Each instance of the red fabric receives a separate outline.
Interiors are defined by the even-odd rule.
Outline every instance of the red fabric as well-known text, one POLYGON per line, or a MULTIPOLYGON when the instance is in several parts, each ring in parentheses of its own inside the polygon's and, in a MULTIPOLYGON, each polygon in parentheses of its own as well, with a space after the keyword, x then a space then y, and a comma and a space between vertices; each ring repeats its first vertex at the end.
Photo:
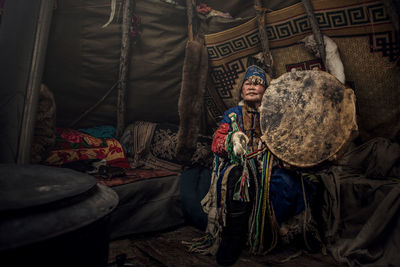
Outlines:
POLYGON ((227 157, 227 153, 225 147, 225 142, 227 135, 229 131, 229 124, 225 123, 222 123, 217 130, 214 135, 211 148, 213 152, 219 156, 227 157))
POLYGON ((103 139, 97 138, 90 135, 73 129, 67 128, 56 128, 56 143, 54 148, 55 150, 60 149, 71 149, 90 148, 94 148, 107 147, 107 142, 103 139))
POLYGON ((201 4, 197 5, 196 9, 197 13, 199 13, 205 15, 209 14, 210 13, 212 9, 207 5, 203 3, 199 3, 201 4))
POLYGON ((121 177, 114 177, 110 179, 106 178, 97 177, 98 182, 107 186, 114 186, 126 184, 146 179, 156 178, 160 177, 164 177, 173 175, 177 175, 179 173, 165 170, 159 170, 153 169, 149 170, 143 169, 131 169, 125 171, 126 175, 127 176, 121 177))
POLYGON ((107 165, 124 168, 131 168, 122 146, 117 139, 111 138, 97 138, 73 129, 63 128, 58 128, 56 131, 56 144, 46 160, 45 164, 58 166, 67 163, 80 160, 97 159, 106 159, 107 165))

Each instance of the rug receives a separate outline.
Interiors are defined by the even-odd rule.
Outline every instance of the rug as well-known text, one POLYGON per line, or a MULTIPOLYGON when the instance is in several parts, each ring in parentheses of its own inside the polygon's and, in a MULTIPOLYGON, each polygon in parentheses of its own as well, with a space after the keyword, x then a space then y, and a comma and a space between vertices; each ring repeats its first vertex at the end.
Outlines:
POLYGON ((147 169, 129 169, 125 171, 125 176, 119 177, 108 178, 104 178, 100 175, 93 175, 97 178, 97 182, 107 186, 116 186, 135 182, 147 179, 164 177, 178 174, 178 172, 174 172, 165 170, 147 169))

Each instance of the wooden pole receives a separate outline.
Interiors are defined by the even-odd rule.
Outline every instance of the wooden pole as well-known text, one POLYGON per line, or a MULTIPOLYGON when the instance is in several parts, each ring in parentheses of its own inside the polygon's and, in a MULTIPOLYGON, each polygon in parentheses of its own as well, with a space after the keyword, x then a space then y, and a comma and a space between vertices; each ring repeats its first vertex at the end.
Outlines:
POLYGON ((325 67, 327 67, 326 62, 326 55, 324 42, 322 33, 321 32, 318 23, 314 14, 313 7, 311 1, 312 0, 302 0, 302 2, 309 20, 313 32, 314 38, 317 44, 320 56, 325 67))
POLYGON ((267 68, 266 72, 272 77, 273 76, 272 69, 272 56, 270 52, 269 43, 269 42, 265 26, 265 12, 263 11, 262 4, 261 0, 255 0, 254 3, 255 3, 255 7, 258 24, 258 30, 261 43, 262 47, 263 53, 264 64, 267 68))
POLYGON ((117 109, 117 120, 116 135, 118 139, 123 133, 125 127, 126 101, 126 96, 127 80, 129 71, 129 67, 130 41, 129 34, 131 22, 131 17, 133 6, 132 0, 125 0, 123 8, 122 30, 121 53, 120 57, 119 78, 118 90, 117 109))
POLYGON ((195 0, 186 0, 187 9, 188 27, 188 35, 189 41, 193 41, 194 40, 193 27, 193 1, 195 0))
POLYGON ((36 114, 40 88, 45 61, 46 50, 52 17, 53 11, 53 6, 54 2, 50 0, 41 0, 39 4, 39 11, 36 29, 36 33, 34 37, 34 43, 32 49, 32 55, 31 62, 27 62, 30 66, 29 75, 26 87, 25 103, 23 112, 22 123, 20 133, 17 160, 16 158, 16 163, 21 164, 26 164, 30 163, 31 153, 31 148, 33 139, 33 135, 36 119, 36 114))

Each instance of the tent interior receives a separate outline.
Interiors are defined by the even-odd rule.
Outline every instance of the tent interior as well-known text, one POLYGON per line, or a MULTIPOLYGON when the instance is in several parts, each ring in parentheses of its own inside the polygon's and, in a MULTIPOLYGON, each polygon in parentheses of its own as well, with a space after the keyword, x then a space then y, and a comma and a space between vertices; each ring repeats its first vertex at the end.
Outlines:
POLYGON ((320 217, 318 227, 322 241, 322 250, 330 256, 338 266, 396 266, 400 260, 398 253, 400 246, 400 25, 400 0, 314 0, 310 1, 288 0, 283 1, 149 0, 0 0, 0 162, 5 165, 42 165, 66 168, 95 177, 97 183, 112 189, 118 195, 119 203, 109 216, 109 234, 112 241, 132 235, 167 230, 178 226, 196 224, 187 217, 191 207, 184 204, 188 197, 181 189, 188 179, 210 180, 214 156, 211 150, 212 138, 225 110, 236 105, 239 98, 238 82, 243 78, 247 66, 259 60, 256 56, 270 54, 272 61, 269 73, 272 81, 293 70, 305 71, 310 70, 329 71, 325 61, 305 48, 303 38, 314 33, 303 2, 311 2, 321 32, 337 45, 345 77, 344 85, 354 91, 357 134, 350 136, 346 148, 335 161, 327 161, 295 170, 316 176, 320 187, 318 209, 320 217), (260 37, 257 16, 262 18, 269 51, 265 52, 264 40, 260 37), (192 3, 192 16, 188 15, 187 2, 192 3))

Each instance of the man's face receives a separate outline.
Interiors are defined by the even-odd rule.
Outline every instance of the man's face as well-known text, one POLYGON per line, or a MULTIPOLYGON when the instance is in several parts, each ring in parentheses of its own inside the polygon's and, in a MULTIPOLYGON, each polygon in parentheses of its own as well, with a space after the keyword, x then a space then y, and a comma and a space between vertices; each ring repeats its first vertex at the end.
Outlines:
POLYGON ((248 102, 261 103, 262 98, 265 91, 265 87, 264 86, 260 84, 256 84, 252 83, 248 80, 246 80, 243 85, 241 95, 244 101, 248 102))

